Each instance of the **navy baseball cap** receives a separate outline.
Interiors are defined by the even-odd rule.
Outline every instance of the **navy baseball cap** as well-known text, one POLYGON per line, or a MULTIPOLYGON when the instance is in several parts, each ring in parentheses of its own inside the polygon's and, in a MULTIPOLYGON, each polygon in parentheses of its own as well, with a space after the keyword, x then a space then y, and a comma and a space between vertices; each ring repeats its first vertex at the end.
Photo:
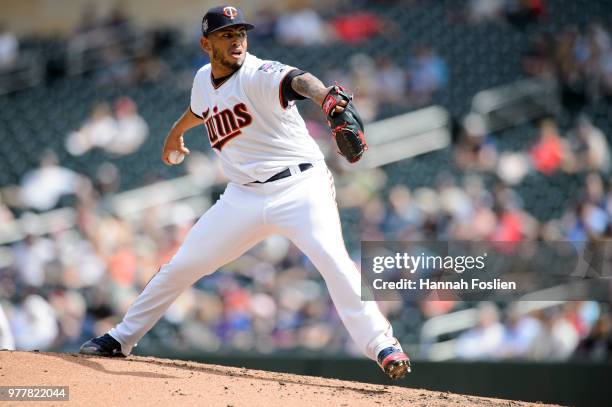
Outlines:
POLYGON ((202 31, 203 35, 207 35, 222 28, 237 25, 243 25, 248 30, 253 29, 254 25, 246 22, 241 10, 232 6, 226 5, 209 9, 202 19, 202 31))

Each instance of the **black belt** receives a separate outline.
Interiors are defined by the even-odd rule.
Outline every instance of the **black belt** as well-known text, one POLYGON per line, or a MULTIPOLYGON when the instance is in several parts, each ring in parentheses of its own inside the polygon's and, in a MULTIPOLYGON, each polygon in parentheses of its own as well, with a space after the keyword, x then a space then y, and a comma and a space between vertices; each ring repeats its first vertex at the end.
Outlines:
MULTIPOLYGON (((252 183, 266 183, 275 181, 286 178, 290 176, 291 176, 291 172, 289 168, 286 169, 274 175, 270 178, 265 181, 255 181, 252 183)), ((310 163, 302 163, 298 165, 298 167, 302 173, 303 172, 313 167, 314 166, 310 163)))

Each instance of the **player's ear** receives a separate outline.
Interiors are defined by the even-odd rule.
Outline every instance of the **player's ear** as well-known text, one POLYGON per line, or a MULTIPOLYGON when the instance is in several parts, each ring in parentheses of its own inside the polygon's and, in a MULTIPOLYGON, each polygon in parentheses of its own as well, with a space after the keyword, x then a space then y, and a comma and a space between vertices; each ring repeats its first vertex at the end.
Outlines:
POLYGON ((201 49, 205 52, 209 54, 211 53, 211 48, 209 39, 205 36, 202 36, 200 39, 200 43, 201 49))

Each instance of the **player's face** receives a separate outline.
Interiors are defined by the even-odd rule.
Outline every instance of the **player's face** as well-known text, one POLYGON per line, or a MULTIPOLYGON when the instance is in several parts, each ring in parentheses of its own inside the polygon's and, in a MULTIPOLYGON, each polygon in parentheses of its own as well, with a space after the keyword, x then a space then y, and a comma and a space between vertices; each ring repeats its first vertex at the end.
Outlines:
POLYGON ((213 32, 203 39, 202 46, 211 58, 211 62, 216 63, 231 71, 238 69, 243 63, 246 57, 247 45, 247 32, 245 26, 235 26, 226 28, 213 32))

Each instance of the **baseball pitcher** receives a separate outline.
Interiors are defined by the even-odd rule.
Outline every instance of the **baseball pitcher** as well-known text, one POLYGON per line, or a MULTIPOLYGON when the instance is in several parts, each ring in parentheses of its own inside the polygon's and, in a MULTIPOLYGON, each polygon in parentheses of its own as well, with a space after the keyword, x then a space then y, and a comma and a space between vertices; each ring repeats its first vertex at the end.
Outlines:
POLYGON ((179 294, 202 277, 212 273, 270 235, 284 235, 306 254, 323 276, 340 317, 355 342, 368 357, 376 361, 390 378, 400 378, 410 371, 409 359, 394 336, 390 325, 374 301, 361 301, 361 277, 345 249, 335 197, 333 178, 315 141, 310 137, 294 101, 308 98, 323 109, 340 152, 350 163, 359 160, 366 149, 362 123, 349 94, 338 86, 327 87, 312 74, 279 62, 262 60, 247 52, 247 32, 255 26, 246 22, 241 11, 231 5, 209 9, 203 19, 200 46, 210 57, 210 63, 200 68, 194 79, 189 107, 173 125, 163 145, 162 159, 167 165, 177 164, 188 151, 182 137, 187 130, 200 125, 205 125, 211 146, 216 153, 230 182, 219 200, 198 220, 173 258, 159 270, 128 310, 121 323, 104 335, 87 341, 79 351, 84 354, 103 356, 128 356, 138 341, 149 331, 179 294))

